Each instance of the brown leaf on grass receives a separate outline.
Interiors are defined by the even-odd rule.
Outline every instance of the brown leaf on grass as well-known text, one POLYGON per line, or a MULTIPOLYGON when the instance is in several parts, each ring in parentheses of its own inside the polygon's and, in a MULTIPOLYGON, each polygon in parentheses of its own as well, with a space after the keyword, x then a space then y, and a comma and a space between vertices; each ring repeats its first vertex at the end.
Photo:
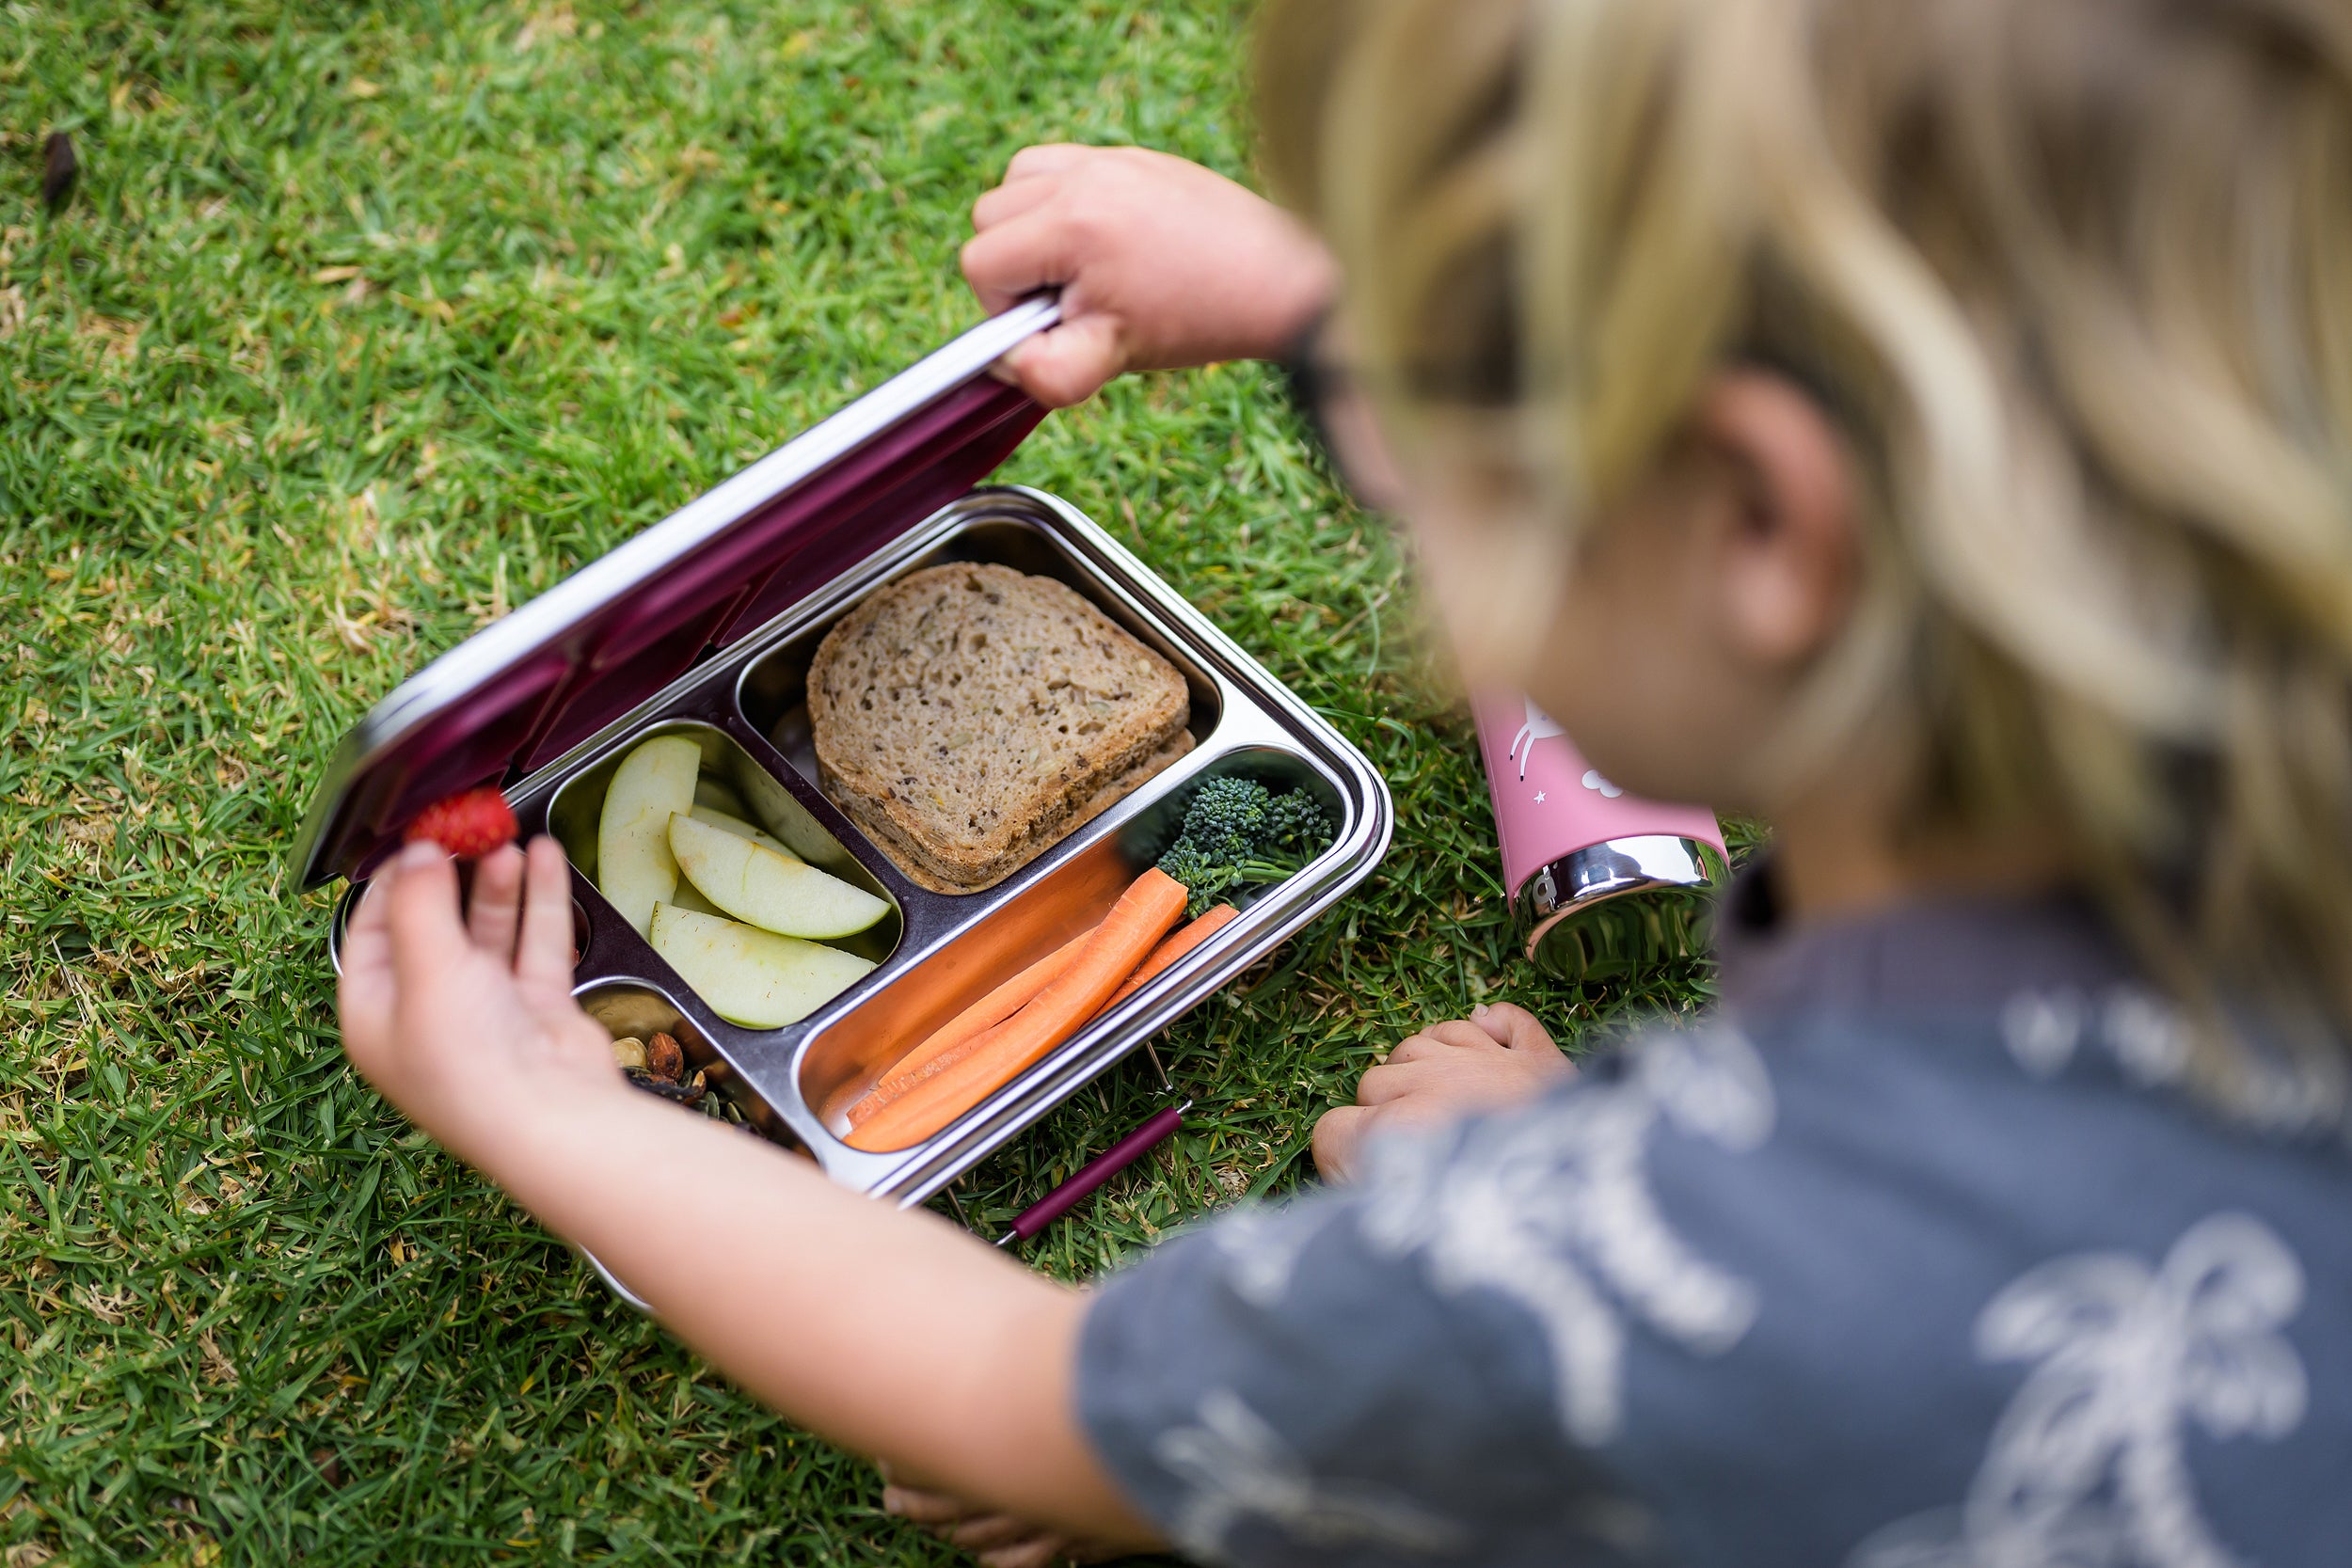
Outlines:
POLYGON ((100 345, 101 358, 119 363, 135 357, 143 324, 92 312, 84 316, 75 329, 76 338, 96 341, 100 345))
POLYGON ((72 140, 67 133, 57 132, 48 136, 44 151, 44 170, 41 185, 42 199, 48 210, 54 213, 61 207, 71 195, 78 179, 80 165, 72 140))
POLYGON ((360 276, 362 269, 356 265, 329 265, 313 273, 309 281, 322 285, 347 281, 360 276))
POLYGON ((392 602, 382 588, 359 590, 351 596, 358 601, 359 610, 355 614, 347 607, 346 598, 339 593, 328 613, 329 626, 339 641, 353 652, 364 652, 372 647, 379 637, 402 635, 414 627, 416 619, 405 608, 392 602))
POLYGON ((515 46, 516 53, 527 52, 542 38, 568 39, 577 35, 578 22, 570 5, 566 3, 539 10, 527 20, 517 35, 515 46))
POLYGON ((102 1293, 93 1286, 84 1288, 82 1297, 85 1307, 108 1325, 119 1325, 127 1320, 129 1307, 135 1298, 129 1291, 113 1293, 102 1293))
POLYGON ((239 1380, 239 1373, 233 1363, 220 1349, 209 1329, 199 1332, 198 1343, 203 1363, 203 1380, 210 1386, 235 1386, 239 1380))
POLYGON ((355 77, 346 86, 345 90, 349 96, 363 100, 373 99, 380 96, 384 89, 379 84, 362 77, 355 77))
POLYGON ((413 297, 404 293, 395 293, 393 296, 396 301, 417 313, 437 319, 446 324, 453 324, 456 312, 451 301, 436 297, 413 297))

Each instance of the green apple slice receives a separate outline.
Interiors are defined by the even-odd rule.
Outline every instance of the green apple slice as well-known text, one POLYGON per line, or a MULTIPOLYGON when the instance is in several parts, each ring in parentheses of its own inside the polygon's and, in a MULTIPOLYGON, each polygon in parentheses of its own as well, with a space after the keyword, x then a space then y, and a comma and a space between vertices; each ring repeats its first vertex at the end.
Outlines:
POLYGON ((658 736, 638 746, 625 758, 612 779, 602 808, 597 839, 597 888, 641 935, 647 930, 654 904, 672 898, 679 873, 669 846, 667 829, 671 816, 690 810, 701 760, 701 745, 690 736, 658 736))
POLYGON ((716 808, 697 802, 689 814, 693 819, 754 842, 796 862, 803 859, 787 845, 747 820, 716 808))
POLYGON ((695 805, 707 807, 739 819, 748 819, 751 814, 739 793, 725 780, 705 773, 696 782, 693 799, 695 805))
POLYGON ((821 939, 844 937, 871 927, 890 910, 887 901, 832 876, 682 813, 670 819, 671 850, 681 872, 704 896, 723 911, 764 929, 788 936, 821 939))
POLYGON ((665 903, 657 906, 652 915, 650 940, 655 950, 720 1017, 746 1028, 773 1028, 798 1022, 872 970, 875 964, 852 954, 718 917, 691 912, 665 903))

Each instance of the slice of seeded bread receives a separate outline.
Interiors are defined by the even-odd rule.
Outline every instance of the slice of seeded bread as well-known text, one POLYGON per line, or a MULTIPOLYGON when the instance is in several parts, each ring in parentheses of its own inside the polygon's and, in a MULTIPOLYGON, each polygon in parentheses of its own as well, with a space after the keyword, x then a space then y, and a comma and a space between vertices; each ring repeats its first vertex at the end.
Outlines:
POLYGON ((823 787, 914 881, 944 893, 977 892, 995 884, 1175 760, 1190 748, 1188 693, 1181 673, 1064 584, 996 565, 953 564, 916 572, 870 594, 828 632, 808 672, 808 707, 823 787))

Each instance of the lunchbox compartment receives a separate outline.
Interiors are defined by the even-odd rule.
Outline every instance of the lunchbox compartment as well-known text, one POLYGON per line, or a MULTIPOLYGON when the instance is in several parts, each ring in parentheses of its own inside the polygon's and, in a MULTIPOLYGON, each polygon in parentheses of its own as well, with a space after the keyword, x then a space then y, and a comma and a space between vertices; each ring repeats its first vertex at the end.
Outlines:
MULTIPOLYGON (((643 742, 665 735, 690 735, 703 746, 704 770, 727 782, 752 812, 754 823, 783 842, 811 865, 884 899, 892 907, 880 922, 862 933, 826 942, 881 964, 895 951, 903 930, 903 913, 891 891, 735 739, 711 724, 693 720, 672 720, 650 724, 630 736, 558 787, 548 806, 549 832, 562 843, 572 864, 593 890, 596 883, 598 826, 608 786, 623 760, 643 742)), ((617 922, 621 917, 597 895, 595 906, 602 918, 617 922)))
POLYGON ((708 1039, 690 1017, 658 988, 641 980, 615 978, 596 980, 579 988, 574 996, 583 1009, 615 1039, 633 1037, 645 1040, 657 1033, 667 1033, 679 1041, 691 1069, 706 1068, 719 1059, 708 1039))
MULTIPOLYGON (((1099 832, 1038 879, 814 1036, 802 1055, 797 1087, 803 1101, 836 1137, 847 1133, 847 1111, 910 1049, 1004 981, 1089 929, 1104 916, 1126 887, 1175 842, 1194 790, 1206 779, 1237 774, 1260 780, 1278 792, 1303 787, 1335 825, 1344 819, 1344 803, 1333 783, 1295 752, 1255 746, 1207 758, 1136 814, 1099 832)), ((1184 970, 1215 961, 1230 942, 1231 927, 1179 961, 1184 970)), ((1282 883, 1235 889, 1224 899, 1244 911, 1282 883)), ((1087 1033, 1137 1005, 1141 993, 1087 1025, 1087 1033)), ((1018 1078, 980 1101, 977 1111, 1018 1086, 1018 1078)))
POLYGON ((1056 538, 1028 519, 995 515, 970 522, 929 551, 902 562, 823 617, 795 630, 747 666, 735 690, 738 710, 753 729, 768 736, 789 764, 814 786, 820 783, 806 704, 806 674, 826 634, 866 595, 916 570, 957 562, 994 564, 1063 582, 1176 668, 1186 681, 1190 703, 1189 729, 1197 744, 1208 741, 1222 715, 1222 698, 1218 685, 1187 650, 1168 636, 1164 628, 1115 593, 1102 576, 1071 554, 1056 538))
POLYGON ((648 1039, 656 1033, 667 1033, 678 1041, 686 1060, 688 1081, 698 1071, 704 1073, 707 1089, 728 1101, 755 1131, 798 1152, 806 1152, 782 1117, 751 1089, 690 1015, 659 987, 638 978, 602 978, 578 986, 573 994, 580 1006, 614 1040, 628 1037, 648 1039))

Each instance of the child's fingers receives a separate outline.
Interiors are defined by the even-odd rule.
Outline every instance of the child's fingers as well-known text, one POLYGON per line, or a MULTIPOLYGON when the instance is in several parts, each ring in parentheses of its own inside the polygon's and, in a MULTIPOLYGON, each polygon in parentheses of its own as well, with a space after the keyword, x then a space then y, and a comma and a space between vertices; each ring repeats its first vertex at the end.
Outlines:
POLYGON ((1391 1049, 1384 1060, 1386 1064, 1401 1065, 1416 1061, 1425 1060, 1443 1053, 1451 1048, 1425 1032, 1408 1037, 1391 1049))
POLYGON ((1316 1122, 1311 1134, 1311 1153, 1318 1171, 1327 1181, 1339 1182, 1352 1179, 1360 1146, 1377 1113, 1362 1106, 1341 1106, 1326 1112, 1316 1122))
POLYGON ((1493 1049, 1501 1042, 1479 1026, 1466 1021, 1447 1021, 1431 1026, 1406 1038, 1392 1049, 1385 1059, 1387 1063, 1399 1065, 1443 1058, 1457 1050, 1466 1048, 1493 1049))
POLYGON ((1023 181, 1037 176, 1059 172, 1101 150, 1082 143, 1049 143, 1027 146, 1017 151, 1009 161, 1005 178, 1006 182, 1023 181))
POLYGON ((1065 407, 1084 401, 1122 372, 1124 363, 1117 320, 1103 312, 1084 315, 1025 341, 1006 356, 1022 388, 1036 401, 1049 407, 1065 407))
POLYGON ((1480 1006, 1473 1009, 1470 1022, 1494 1039, 1514 1050, 1530 1050, 1538 1048, 1556 1053, 1558 1048, 1551 1036, 1531 1012, 1515 1005, 1504 1003, 1480 1006))
POLYGON ((884 1486, 882 1501, 886 1512, 918 1525, 929 1526, 952 1524, 963 1518, 967 1511, 959 1500, 943 1494, 893 1484, 884 1486))
POLYGON ((467 921, 470 939, 502 964, 511 962, 516 942, 524 878, 525 855, 510 844, 501 847, 476 863, 469 897, 467 921))
POLYGON ((387 912, 392 970, 403 990, 422 990, 446 980, 468 958, 470 945, 459 914, 457 876, 453 863, 435 845, 423 841, 405 847, 398 858, 397 878, 388 897, 387 912))
POLYGON ((567 864, 562 847, 550 836, 533 838, 526 851, 525 890, 515 963, 516 977, 527 983, 553 992, 568 993, 576 960, 573 945, 572 906, 567 864))
POLYGON ((991 1549, 973 1548, 983 1568, 1044 1568, 1065 1560, 1073 1561, 1085 1560, 1069 1555, 1063 1537, 1052 1534, 1033 1534, 1011 1544, 991 1549))
POLYGON ((972 211, 972 221, 976 232, 984 231, 1030 211, 1053 197, 1058 188, 1058 182, 1041 178, 1016 179, 1009 176, 1007 182, 984 193, 975 201, 972 211))
POLYGON ((1048 1536, 1036 1526, 1026 1521, 1003 1513, 975 1513, 946 1531, 946 1539, 961 1549, 977 1554, 1015 1547, 1042 1540, 1050 1545, 1058 1544, 1058 1536, 1048 1536))
POLYGON ((343 937, 338 990, 338 1008, 346 1048, 357 1059, 370 1056, 392 1010, 396 997, 388 920, 390 884, 397 875, 396 866, 388 863, 364 890, 343 937))
POLYGON ((986 229, 964 245, 959 258, 963 276, 987 311, 997 314, 1041 287, 1068 282, 1075 273, 1072 226, 1057 219, 1051 208, 1041 208, 986 229))
MULTIPOLYGON (((981 1568, 1050 1568, 1056 1564, 1108 1561, 1111 1555, 1098 1552, 1088 1555, 1058 1534, 1037 1534, 1009 1546, 977 1552, 981 1568)), ((1133 1554, 1122 1552, 1115 1555, 1125 1557, 1133 1554)))
POLYGON ((975 1507, 947 1493, 908 1484, 886 1465, 881 1466, 886 1482, 882 1503, 885 1510, 977 1556, 987 1568, 1041 1568, 1066 1557, 1073 1560, 1102 1560, 1105 1555, 1085 1544, 1073 1542, 1014 1516, 975 1507))
POLYGON ((1368 1069, 1359 1083, 1357 1101, 1360 1107, 1377 1107, 1410 1094, 1436 1076, 1444 1074, 1447 1067, 1443 1062, 1425 1059, 1399 1063, 1392 1056, 1390 1061, 1368 1069))

